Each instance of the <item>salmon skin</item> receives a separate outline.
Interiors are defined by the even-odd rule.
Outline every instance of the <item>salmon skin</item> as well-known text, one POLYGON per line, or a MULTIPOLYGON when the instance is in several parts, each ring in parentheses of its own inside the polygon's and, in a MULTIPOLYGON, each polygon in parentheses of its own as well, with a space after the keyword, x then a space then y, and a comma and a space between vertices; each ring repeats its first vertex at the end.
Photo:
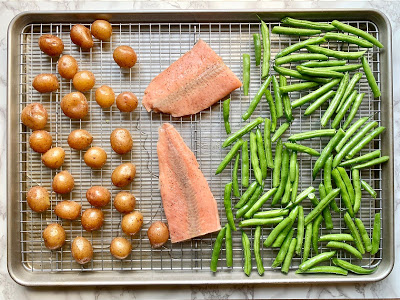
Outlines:
POLYGON ((216 54, 207 43, 200 39, 191 50, 186 53, 152 80, 147 88, 146 88, 142 102, 147 111, 152 111, 167 113, 177 117, 195 114, 209 107, 236 89, 242 86, 241 82, 236 76, 224 63, 221 57, 216 54))
POLYGON ((193 152, 187 146, 180 135, 176 130, 173 125, 166 123, 159 128, 159 139, 157 145, 157 150, 159 161, 159 178, 162 201, 169 227, 171 242, 176 243, 217 231, 221 229, 217 205, 216 201, 201 170, 193 152))

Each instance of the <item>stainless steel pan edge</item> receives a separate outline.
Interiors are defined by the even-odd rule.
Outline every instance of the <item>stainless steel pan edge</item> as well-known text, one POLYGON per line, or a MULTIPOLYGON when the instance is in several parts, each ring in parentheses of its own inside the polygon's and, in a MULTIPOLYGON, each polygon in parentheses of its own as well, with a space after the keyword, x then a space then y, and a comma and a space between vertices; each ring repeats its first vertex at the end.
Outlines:
POLYGON ((148 285, 156 284, 160 285, 187 284, 254 284, 277 283, 283 284, 361 282, 382 280, 391 273, 394 263, 394 215, 393 211, 394 191, 394 159, 389 162, 383 169, 382 179, 384 192, 383 197, 383 259, 377 272, 369 276, 360 276, 350 275, 346 277, 322 276, 290 277, 277 272, 268 272, 262 277, 255 275, 249 278, 241 273, 221 273, 213 274, 207 272, 133 272, 128 271, 120 272, 68 272, 55 274, 47 273, 34 273, 27 270, 21 265, 19 222, 20 215, 18 209, 18 176, 19 170, 15 163, 18 157, 17 129, 19 116, 15 112, 15 103, 18 93, 18 73, 19 57, 18 52, 19 34, 24 26, 30 23, 52 20, 74 22, 92 21, 100 17, 106 17, 113 21, 156 21, 161 22, 170 20, 179 15, 181 21, 228 21, 256 20, 256 12, 266 20, 276 21, 284 16, 302 17, 313 20, 340 19, 352 20, 367 19, 375 23, 379 28, 381 40, 385 46, 385 50, 381 55, 381 69, 387 71, 382 74, 382 89, 384 93, 382 100, 382 117, 383 123, 388 129, 382 137, 384 143, 391 146, 384 149, 385 155, 389 155, 394 158, 393 141, 393 98, 391 57, 392 45, 391 41, 392 36, 390 23, 385 15, 375 10, 359 10, 290 10, 286 11, 276 10, 260 12, 256 10, 236 11, 207 10, 189 11, 161 11, 145 10, 132 13, 114 11, 106 14, 102 12, 91 11, 45 12, 27 12, 17 15, 10 24, 8 30, 8 67, 7 106, 8 115, 7 130, 7 216, 8 220, 7 235, 7 263, 9 274, 17 283, 27 286, 116 285, 148 285), (140 273, 139 277, 132 273, 140 273))

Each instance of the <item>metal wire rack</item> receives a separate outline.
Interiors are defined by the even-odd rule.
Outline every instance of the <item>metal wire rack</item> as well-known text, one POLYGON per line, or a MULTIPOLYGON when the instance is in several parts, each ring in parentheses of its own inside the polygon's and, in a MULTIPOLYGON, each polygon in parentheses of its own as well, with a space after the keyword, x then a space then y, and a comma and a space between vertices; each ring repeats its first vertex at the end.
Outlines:
MULTIPOLYGON (((195 115, 179 118, 173 118, 167 115, 147 112, 141 105, 131 114, 122 113, 115 107, 105 110, 100 108, 94 100, 94 90, 103 84, 111 86, 117 94, 124 91, 133 91, 140 100, 150 80, 189 50, 199 38, 205 40, 224 60, 234 73, 241 77, 242 53, 251 53, 251 74, 250 97, 244 97, 241 89, 231 93, 231 124, 233 132, 243 126, 241 116, 261 84, 261 68, 255 67, 251 34, 260 32, 259 23, 112 23, 113 35, 109 42, 95 41, 95 46, 86 53, 70 42, 69 32, 74 23, 51 23, 46 24, 31 24, 25 27, 20 36, 19 114, 28 103, 40 102, 48 109, 49 119, 47 127, 53 138, 53 146, 63 147, 66 151, 66 160, 60 170, 68 170, 75 178, 75 188, 69 195, 61 196, 52 191, 51 182, 57 171, 46 168, 41 162, 40 155, 30 149, 28 140, 31 133, 21 122, 19 129, 19 198, 21 223, 14 226, 20 226, 20 240, 22 252, 22 263, 26 269, 35 272, 129 270, 169 270, 194 271, 203 270, 208 273, 215 233, 178 244, 168 243, 160 249, 151 249, 146 233, 149 226, 155 220, 166 221, 158 188, 157 129, 164 122, 172 122, 197 158, 203 172, 218 203, 222 225, 226 222, 223 206, 223 186, 231 180, 232 164, 219 176, 214 175, 215 169, 228 150, 221 150, 221 145, 226 136, 222 121, 222 105, 219 103, 195 115), (126 260, 117 260, 108 252, 111 239, 123 235, 120 226, 122 215, 115 210, 112 203, 103 209, 106 221, 100 230, 90 233, 82 229, 79 219, 71 222, 59 219, 53 211, 56 204, 63 200, 73 200, 82 204, 82 210, 91 207, 85 198, 86 189, 94 185, 102 185, 109 189, 113 197, 121 190, 111 184, 111 171, 123 162, 134 162, 137 167, 137 175, 129 189, 137 198, 137 209, 144 214, 144 226, 138 235, 131 238, 133 252, 126 260), (41 52, 37 44, 39 37, 47 32, 61 37, 65 45, 64 54, 69 54, 77 59, 80 70, 91 70, 96 78, 96 87, 86 94, 90 104, 90 115, 82 120, 71 120, 62 113, 59 103, 64 95, 74 91, 72 82, 60 78, 60 90, 49 94, 39 94, 31 86, 32 78, 41 73, 57 73, 57 59, 49 57, 41 52), (92 170, 83 163, 83 152, 71 149, 67 143, 67 137, 72 130, 80 128, 88 130, 94 136, 93 145, 104 148, 108 154, 107 162, 101 170, 92 170), (27 191, 34 185, 41 185, 51 191, 51 207, 47 212, 40 214, 31 211, 25 200, 27 191), (67 232, 67 243, 60 251, 50 251, 43 245, 42 232, 47 225, 55 222, 61 224, 67 232), (94 247, 94 259, 83 267, 76 263, 69 252, 72 239, 81 235, 89 239, 94 247), (133 136, 134 146, 130 153, 122 156, 112 151, 109 141, 109 134, 118 127, 127 128, 133 136), (112 50, 119 45, 131 45, 138 54, 138 63, 130 70, 120 69, 112 59, 112 50)), ((382 211, 382 199, 381 166, 376 167, 361 172, 361 177, 374 187, 378 194, 375 200, 363 191, 361 208, 357 215, 364 221, 368 234, 372 234, 374 212, 382 211)), ((294 110, 294 121, 282 138, 286 139, 290 134, 320 128, 319 120, 326 108, 326 103, 310 117, 303 116, 305 106, 294 110)), ((380 99, 374 99, 364 76, 357 86, 358 91, 367 93, 356 117, 369 116, 381 122, 380 99)), ((299 153, 301 181, 299 187, 299 192, 311 185, 317 186, 322 178, 311 181, 312 166, 316 159, 299 153)), ((304 38, 271 34, 271 57, 287 46, 304 38)), ((233 233, 234 271, 242 270, 242 250, 240 234, 233 233)), ((369 62, 380 86, 380 67, 379 50, 375 47, 367 52, 369 62)), ((339 253, 343 259, 366 266, 377 266, 382 259, 380 250, 375 257, 364 256, 360 264, 344 252, 339 253)), ((342 213, 333 215, 334 228, 331 233, 348 232, 342 219, 344 207, 340 205, 342 213)), ((269 248, 261 250, 265 268, 269 270, 278 250, 269 248)), ((380 38, 377 28, 372 22, 347 22, 380 38)), ((252 116, 270 116, 267 102, 262 100, 252 116)), ((351 51, 358 50, 356 46, 334 42, 326 42, 330 48, 351 51)), ((328 141, 324 138, 320 140, 304 141, 305 145, 321 150, 328 141)), ((381 140, 377 137, 362 153, 381 148, 381 140)), ((269 169, 264 190, 270 189, 272 173, 269 169)), ((310 91, 290 93, 291 99, 296 99, 310 91)), ((291 269, 296 269, 302 257, 294 257, 291 269)), ((265 238, 273 226, 264 226, 261 237, 265 238)), ((226 271, 224 254, 221 254, 220 271, 226 271)), ((311 210, 311 204, 305 199, 304 204, 305 214, 311 210)), ((245 229, 252 239, 253 229, 245 229)), ((288 84, 299 81, 290 77, 288 84)), ((277 23, 268 23, 270 30, 277 23)), ((321 228, 320 233, 324 235, 328 231, 321 228)), ((320 242, 319 250, 326 250, 320 242)))

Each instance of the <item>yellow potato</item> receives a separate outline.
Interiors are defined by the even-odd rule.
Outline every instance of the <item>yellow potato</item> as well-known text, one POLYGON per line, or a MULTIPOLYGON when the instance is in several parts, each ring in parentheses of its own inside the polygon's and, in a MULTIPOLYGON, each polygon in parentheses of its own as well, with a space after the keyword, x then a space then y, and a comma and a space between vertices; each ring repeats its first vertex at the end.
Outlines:
POLYGON ((78 202, 66 200, 61 202, 57 204, 54 210, 55 214, 59 217, 63 219, 70 220, 76 220, 80 215, 81 210, 81 206, 78 202))
POLYGON ((37 130, 32 133, 29 139, 29 143, 31 148, 36 152, 40 153, 44 153, 48 151, 51 147, 52 143, 52 137, 49 132, 48 132, 44 130, 37 130))
POLYGON ((83 228, 87 231, 92 231, 100 229, 103 224, 104 220, 104 214, 100 209, 94 208, 89 208, 84 211, 81 218, 81 223, 83 228))
POLYGON ((129 131, 127 129, 117 128, 112 132, 110 136, 110 140, 111 146, 114 151, 119 154, 123 154, 127 153, 131 150, 133 145, 133 141, 129 131))
POLYGON ((36 186, 31 188, 28 192, 26 196, 27 203, 32 210, 36 212, 43 212, 47 210, 50 206, 50 197, 48 192, 46 188, 40 186, 36 186))
POLYGON ((118 259, 124 259, 130 254, 132 250, 132 246, 130 242, 126 239, 122 237, 118 237, 113 239, 110 245, 110 251, 113 256, 118 259))
POLYGON ((135 110, 137 108, 138 104, 138 100, 135 94, 131 92, 123 92, 117 96, 116 101, 117 108, 122 112, 131 112, 135 110))
POLYGON ((115 94, 112 88, 106 85, 103 85, 97 89, 95 93, 95 99, 99 106, 103 108, 109 108, 114 104, 115 100, 115 94))
POLYGON ((43 93, 53 92, 57 90, 59 87, 58 79, 57 79, 56 75, 52 74, 46 74, 48 73, 44 74, 40 74, 35 77, 32 83, 32 85, 38 92, 43 93))
POLYGON ((125 215, 122 220, 121 225, 122 231, 126 234, 132 236, 136 234, 141 228, 143 224, 143 215, 138 211, 132 211, 134 212, 125 215))
POLYGON ((72 131, 69 135, 67 141, 70 147, 77 150, 81 150, 85 149, 90 146, 93 140, 93 136, 87 131, 83 129, 79 129, 72 131))
POLYGON ((47 110, 44 108, 42 104, 38 103, 31 103, 26 106, 23 110, 21 114, 21 120, 24 125, 32 129, 33 130, 38 130, 42 129, 46 126, 47 122, 48 116, 47 110))
POLYGON ((83 265, 91 261, 93 257, 93 248, 91 244, 86 238, 82 237, 76 237, 73 241, 71 247, 71 253, 76 262, 83 265))
POLYGON ((119 211, 119 212, 124 214, 132 212, 134 210, 136 203, 136 199, 134 195, 128 192, 122 191, 115 196, 113 203, 115 208, 119 211))
POLYGON ((131 68, 136 64, 137 60, 137 56, 135 51, 129 46, 124 45, 116 48, 113 53, 113 57, 116 63, 122 68, 131 68))
POLYGON ((63 194, 70 193, 74 187, 74 180, 72 176, 69 172, 64 170, 64 171, 59 172, 53 179, 52 187, 55 192, 61 194, 63 194))
POLYGON ((40 36, 38 43, 41 50, 46 54, 50 56, 58 56, 62 53, 64 49, 64 45, 62 41, 59 37, 53 35, 47 34, 40 36))
POLYGON ((63 148, 59 147, 55 147, 53 148, 52 148, 42 155, 42 161, 44 165, 50 168, 55 169, 60 168, 64 162, 65 156, 65 152, 63 148))
POLYGON ((84 160, 87 166, 88 166, 94 169, 98 169, 102 168, 104 164, 105 164, 107 159, 107 155, 103 148, 97 147, 93 147, 88 149, 84 156, 84 160))
POLYGON ((66 79, 73 79, 73 78, 78 71, 78 64, 76 60, 72 56, 68 55, 63 55, 58 61, 58 71, 61 77, 65 78, 66 79))
POLYGON ((98 207, 102 207, 107 205, 109 203, 111 199, 111 195, 107 188, 100 186, 94 186, 90 188, 89 188, 86 193, 86 197, 89 203, 94 206, 98 207))
POLYGON ((79 92, 73 92, 68 94, 63 97, 60 104, 61 108, 65 115, 73 119, 82 119, 87 115, 89 111, 89 107, 88 102, 84 94, 83 94, 79 92))
POLYGON ((76 90, 77 90, 81 92, 86 92, 93 88, 95 84, 95 77, 93 73, 89 71, 80 71, 75 74, 73 78, 73 84, 76 90))
POLYGON ((60 248, 65 244, 66 238, 66 234, 64 228, 60 225, 56 223, 54 223, 48 225, 43 232, 43 236, 44 242, 46 247, 51 250, 55 250, 60 248))
POLYGON ((152 223, 147 233, 150 243, 153 248, 158 248, 165 244, 168 240, 169 236, 169 232, 168 228, 166 224, 160 221, 155 221, 157 222, 152 223))
POLYGON ((90 30, 86 27, 82 25, 78 24, 72 27, 70 31, 70 37, 72 42, 80 47, 84 49, 88 49, 92 48, 94 44, 90 30))
POLYGON ((112 34, 112 27, 110 23, 108 21, 104 20, 97 20, 91 24, 91 32, 93 36, 103 41, 109 40, 112 34))
POLYGON ((133 180, 136 174, 136 168, 134 164, 132 163, 125 163, 120 165, 116 168, 114 170, 111 177, 113 184, 118 187, 123 187, 131 183, 133 180))

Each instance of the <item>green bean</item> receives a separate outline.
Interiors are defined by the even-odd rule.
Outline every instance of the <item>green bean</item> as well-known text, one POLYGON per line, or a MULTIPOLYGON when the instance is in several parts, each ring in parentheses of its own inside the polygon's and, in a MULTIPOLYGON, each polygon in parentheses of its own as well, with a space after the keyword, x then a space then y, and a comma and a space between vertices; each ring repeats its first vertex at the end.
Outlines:
POLYGON ((275 268, 279 266, 284 260, 289 249, 290 245, 293 235, 294 230, 292 229, 291 229, 285 239, 273 263, 272 264, 272 268, 275 268))
POLYGON ((262 258, 261 259, 260 247, 261 231, 261 227, 259 226, 257 226, 255 231, 254 238, 254 245, 253 243, 254 250, 254 254, 256 262, 258 272, 261 277, 263 275, 265 270, 264 270, 262 258))
POLYGON ((281 23, 286 24, 292 26, 307 28, 312 29, 318 29, 326 31, 330 31, 335 29, 335 27, 329 23, 315 22, 304 20, 296 19, 288 17, 284 17, 286 18, 281 19, 281 23))
POLYGON ((286 182, 286 185, 284 195, 283 195, 281 200, 281 204, 284 205, 288 204, 290 202, 291 190, 291 183, 289 177, 286 182))
POLYGON ((366 75, 369 85, 374 95, 374 98, 376 98, 380 97, 381 93, 374 76, 372 71, 369 65, 366 57, 362 57, 361 60, 365 75, 366 75))
MULTIPOLYGON (((324 167, 324 184, 327 195, 331 190, 332 192, 332 177, 331 179, 332 165, 333 157, 331 154, 326 161, 324 167)), ((339 207, 338 207, 335 199, 330 202, 330 206, 332 209, 334 211, 338 213, 340 212, 339 207)))
POLYGON ((274 142, 290 127, 290 123, 286 122, 284 123, 277 129, 272 138, 271 141, 274 142))
POLYGON ((289 214, 289 210, 287 209, 273 209, 275 210, 270 210, 266 211, 258 212, 253 215, 253 218, 270 218, 274 217, 285 216, 289 214))
POLYGON ((327 83, 331 81, 331 79, 327 78, 321 78, 309 76, 304 75, 300 73, 296 70, 294 70, 287 68, 277 66, 273 66, 274 70, 281 75, 286 76, 292 77, 304 80, 317 82, 322 83, 327 83))
POLYGON ((281 170, 282 161, 282 157, 283 145, 281 139, 278 139, 276 146, 275 153, 274 165, 273 174, 272 186, 274 187, 278 187, 279 186, 281 170))
POLYGON ((239 186, 238 179, 239 158, 239 154, 237 154, 236 157, 233 170, 232 173, 232 183, 233 193, 235 197, 239 198, 240 196, 239 186))
POLYGON ((231 229, 228 223, 225 225, 226 231, 225 237, 226 255, 226 266, 228 267, 232 267, 233 265, 233 255, 232 236, 231 229))
POLYGON ((329 248, 342 249, 352 254, 357 257, 357 258, 362 259, 362 255, 357 249, 350 245, 342 242, 332 241, 330 241, 326 246, 329 248))
MULTIPOLYGON (((308 61, 304 63, 300 64, 303 66, 308 67, 325 67, 338 66, 342 66, 346 64, 348 62, 345 60, 328 60, 324 61, 308 61)), ((323 54, 319 54, 317 55, 321 55, 323 54)))
POLYGON ((272 76, 272 80, 273 88, 275 99, 275 103, 277 118, 279 118, 283 116, 283 109, 282 96, 280 91, 279 84, 276 78, 276 76, 272 76))
POLYGON ((246 53, 245 53, 242 55, 243 59, 243 71, 242 69, 243 75, 243 91, 245 96, 248 96, 249 91, 250 79, 250 55, 246 53))
MULTIPOLYGON (((306 68, 310 70, 314 70, 317 72, 328 71, 341 72, 345 72, 357 70, 361 68, 362 66, 362 64, 347 64, 343 66, 339 66, 321 67, 314 67, 308 68, 310 67, 306 68)), ((303 65, 302 67, 304 67, 303 65)))
POLYGON ((249 161, 248 146, 248 142, 246 141, 244 141, 242 145, 241 156, 242 154, 241 167, 241 183, 243 187, 248 187, 249 185, 249 161))
POLYGON ((333 258, 332 261, 334 264, 353 273, 363 275, 371 274, 377 270, 377 267, 370 269, 366 269, 360 266, 352 264, 346 261, 338 259, 339 258, 333 258))
POLYGON ((347 86, 344 93, 343 97, 342 97, 340 102, 336 109, 336 113, 338 113, 345 102, 355 88, 355 86, 357 83, 362 77, 362 73, 358 72, 359 73, 355 73, 354 75, 347 86))
POLYGON ((337 169, 333 169, 332 171, 332 175, 336 184, 336 185, 340 190, 342 200, 345 205, 347 209, 347 210, 352 217, 354 216, 354 213, 351 200, 349 195, 347 191, 345 183, 343 181, 339 171, 337 169))
POLYGON ((368 120, 368 117, 363 117, 356 121, 346 132, 344 137, 335 148, 336 152, 339 152, 346 143, 351 136, 368 120))
POLYGON ((288 206, 291 207, 295 206, 301 203, 308 195, 309 194, 315 192, 315 188, 311 186, 310 186, 299 194, 291 205, 290 203, 288 206))
POLYGON ((291 153, 290 160, 289 177, 291 182, 295 181, 296 175, 296 169, 297 157, 297 153, 296 151, 292 151, 291 153))
POLYGON ((258 33, 254 33, 256 34, 253 34, 253 39, 255 52, 255 56, 256 66, 259 66, 261 62, 261 42, 260 35, 258 33))
POLYGON ((321 215, 319 215, 312 223, 312 245, 314 253, 317 254, 319 253, 318 248, 318 235, 320 224, 321 224, 323 220, 323 216, 321 215))
POLYGON ((254 175, 257 181, 261 186, 262 182, 262 173, 260 168, 258 156, 257 152, 258 150, 257 145, 256 134, 252 132, 250 132, 250 156, 251 164, 253 169, 254 175))
MULTIPOLYGON (((290 122, 294 119, 293 118, 290 99, 288 94, 283 94, 282 96, 283 108, 285 116, 288 122, 290 122)), ((279 81, 279 85, 280 87, 284 87, 287 86, 287 80, 285 76, 281 75, 279 75, 280 80, 279 81)))
POLYGON ((229 121, 230 107, 230 97, 223 102, 223 116, 225 129, 227 134, 229 134, 231 133, 231 129, 229 121))
POLYGON ((243 207, 254 193, 258 185, 257 181, 254 181, 242 195, 239 201, 234 207, 237 209, 239 209, 243 207))
POLYGON ((320 236, 318 241, 320 242, 329 241, 354 241, 354 238, 349 234, 329 234, 321 236, 320 236))
POLYGON ((309 89, 315 87, 319 85, 317 82, 301 82, 303 83, 298 83, 290 85, 284 86, 285 87, 280 87, 280 92, 285 94, 291 92, 296 91, 300 91, 305 89, 309 89))
POLYGON ((309 269, 305 271, 298 270, 294 273, 299 274, 321 274, 319 273, 325 274, 329 274, 344 275, 344 276, 348 275, 348 271, 339 267, 331 266, 317 266, 315 267, 309 268, 309 269))
POLYGON ((249 107, 246 112, 242 115, 242 118, 244 121, 250 118, 250 117, 256 108, 261 99, 263 94, 264 94, 268 87, 272 79, 270 78, 272 77, 268 77, 263 83, 257 92, 249 106, 249 107))
MULTIPOLYGON (((333 225, 331 213, 329 208, 328 206, 322 211, 325 223, 325 226, 327 230, 331 230, 333 229, 333 225)), ((323 183, 320 183, 319 188, 320 197, 321 199, 325 198, 327 194, 326 191, 325 187, 323 183)))
POLYGON ((320 153, 317 151, 311 148, 307 147, 306 146, 294 143, 284 143, 284 144, 286 148, 294 151, 303 152, 313 156, 320 156, 320 153))
POLYGON ((215 174, 217 175, 218 174, 222 172, 228 164, 233 158, 236 155, 243 143, 243 141, 239 141, 235 143, 235 144, 229 152, 222 161, 218 167, 215 174))
POLYGON ((313 179, 315 179, 319 171, 325 164, 327 160, 331 154, 334 148, 344 136, 345 134, 343 130, 339 129, 334 136, 325 147, 321 153, 320 157, 317 160, 314 165, 313 172, 312 171, 313 179))
POLYGON ((291 222, 280 232, 272 245, 272 247, 281 247, 282 243, 284 242, 285 238, 293 228, 292 228, 296 218, 297 218, 299 208, 297 207, 291 211, 289 215, 289 217, 291 220, 291 222))
POLYGON ((363 180, 361 180, 361 184, 365 191, 366 190, 375 200, 377 196, 377 193, 368 183, 363 180))
POLYGON ((353 209, 355 214, 358 212, 361 204, 362 193, 361 190, 360 175, 359 170, 355 169, 353 169, 352 172, 352 176, 354 189, 355 193, 354 202, 354 207, 353 209))
POLYGON ((334 57, 338 59, 354 60, 358 59, 365 54, 366 50, 357 52, 352 52, 338 51, 318 46, 310 45, 311 46, 306 46, 307 50, 313 53, 318 53, 323 54, 330 57, 334 57))
POLYGON ((295 202, 295 201, 297 197, 298 188, 299 182, 299 168, 297 160, 296 163, 295 180, 293 181, 292 188, 291 203, 295 202))
POLYGON ((329 252, 324 252, 315 256, 311 258, 306 261, 302 262, 299 266, 299 268, 301 271, 305 271, 324 261, 328 260, 333 257, 336 253, 336 251, 331 251, 329 252))
POLYGON ((338 29, 343 31, 348 32, 363 38, 368 41, 380 48, 383 48, 383 45, 374 37, 370 34, 362 30, 357 28, 350 25, 348 25, 338 21, 339 20, 336 20, 332 21, 332 23, 333 27, 334 26, 338 29))
POLYGON ((315 130, 303 132, 291 135, 288 139, 290 141, 297 141, 309 139, 317 137, 323 137, 328 136, 330 137, 335 135, 336 134, 336 130, 334 129, 323 129, 319 130, 315 130))
POLYGON ((279 234, 292 220, 290 217, 287 217, 275 227, 268 236, 266 240, 264 242, 264 246, 266 247, 270 247, 275 240, 279 234))
POLYGON ((287 182, 289 175, 289 161, 290 159, 289 152, 286 148, 285 150, 284 148, 282 156, 281 171, 281 177, 279 186, 273 198, 271 205, 272 206, 276 205, 281 198, 285 190, 287 182))
POLYGON ((289 46, 278 53, 275 57, 276 58, 282 57, 287 55, 298 50, 307 46, 307 45, 320 44, 324 43, 325 41, 326 40, 322 37, 314 37, 316 38, 311 38, 297 43, 289 46))
POLYGON ((355 198, 355 194, 353 186, 349 177, 346 171, 343 167, 337 167, 337 168, 344 183, 352 204, 354 205, 355 198))
POLYGON ((374 255, 378 252, 380 243, 381 229, 380 230, 381 224, 380 213, 376 213, 374 219, 373 231, 372 238, 372 249, 370 253, 372 255, 374 255))
POLYGON ((378 158, 377 158, 370 161, 366 162, 365 163, 353 166, 352 169, 356 169, 357 170, 373 166, 379 164, 381 164, 386 162, 391 158, 388 156, 383 156, 378 158))
POLYGON ((349 213, 347 211, 344 216, 344 220, 346 224, 350 231, 350 232, 354 239, 354 242, 358 250, 361 254, 364 254, 365 252, 360 235, 349 213))
POLYGON ((352 139, 342 147, 340 151, 338 152, 333 161, 333 167, 335 167, 341 163, 341 161, 351 150, 355 148, 357 144, 359 144, 361 140, 370 130, 378 125, 377 121, 373 121, 368 123, 361 129, 360 129, 358 133, 354 135, 352 139))
POLYGON ((255 191, 248 202, 241 207, 241 208, 237 210, 235 218, 237 219, 241 217, 247 213, 254 205, 258 200, 263 191, 264 186, 262 185, 258 185, 255 191))
POLYGON ((335 95, 336 93, 336 92, 331 90, 331 91, 328 92, 320 97, 311 104, 310 105, 306 110, 304 114, 306 116, 310 115, 311 114, 323 104, 329 99, 335 95))
POLYGON ((363 137, 363 138, 360 142, 356 144, 356 146, 351 149, 350 150, 346 156, 346 159, 350 159, 356 154, 364 148, 364 146, 365 146, 377 136, 381 134, 386 128, 382 126, 380 126, 372 131, 372 132, 363 137))
POLYGON ((310 201, 312 204, 312 205, 317 206, 319 202, 319 201, 316 197, 314 193, 310 193, 309 195, 308 193, 308 197, 310 201))
POLYGON ((217 270, 218 261, 221 248, 223 239, 225 236, 226 231, 226 227, 223 227, 218 234, 218 235, 215 241, 212 254, 210 267, 211 271, 216 272, 217 270))
POLYGON ((266 99, 268 103, 270 111, 271 119, 271 132, 274 132, 276 128, 277 122, 277 116, 275 104, 271 93, 268 89, 265 93, 266 99))
POLYGON ((331 127, 336 129, 337 128, 344 117, 346 113, 356 98, 357 94, 357 92, 355 89, 349 96, 344 103, 332 122, 331 127))
POLYGON ((304 241, 304 246, 302 262, 303 263, 308 260, 309 253, 310 253, 312 238, 312 223, 311 223, 306 226, 305 238, 304 241))
POLYGON ((250 276, 251 271, 252 267, 251 252, 250 245, 250 241, 248 237, 244 231, 242 231, 242 241, 243 249, 244 261, 244 265, 243 270, 244 268, 244 273, 248 276, 250 276))
POLYGON ((225 185, 224 196, 224 203, 225 211, 227 219, 229 225, 232 230, 236 231, 235 223, 234 222, 231 204, 231 196, 232 186, 232 182, 229 183, 225 185))
POLYGON ((340 190, 341 189, 334 189, 324 198, 320 201, 316 207, 305 217, 305 225, 306 225, 315 219, 329 203, 331 201, 339 194, 340 190))
POLYGON ((335 95, 323 116, 322 115, 321 121, 321 125, 325 128, 329 120, 339 105, 344 94, 349 80, 349 75, 347 72, 341 80, 339 86, 335 95))
POLYGON ((295 238, 294 237, 291 241, 288 252, 287 253, 282 266, 281 271, 281 272, 286 274, 290 271, 289 270, 292 260, 297 242, 297 239, 295 238))
POLYGON ((355 218, 355 223, 359 231, 363 242, 366 250, 367 252, 371 252, 372 248, 371 240, 370 239, 363 223, 360 218, 355 218))
POLYGON ((266 118, 265 117, 264 128, 264 138, 265 154, 267 163, 267 167, 272 168, 274 168, 273 156, 272 154, 271 135, 271 123, 270 119, 266 118))
POLYGON ((342 127, 344 131, 347 127, 348 127, 354 118, 361 104, 364 97, 365 93, 360 93, 362 94, 358 94, 352 106, 349 114, 347 117, 345 122, 342 127))
POLYGON ((259 219, 261 218, 249 219, 243 220, 239 222, 239 227, 258 226, 266 225, 277 224, 281 222, 284 219, 283 216, 279 216, 281 217, 267 218, 259 219))
POLYGON ((302 74, 304 74, 310 76, 322 77, 335 78, 341 78, 345 75, 342 73, 330 70, 327 70, 327 68, 310 68, 299 65, 295 68, 302 74))
POLYGON ((352 44, 358 45, 365 48, 369 48, 373 47, 373 44, 367 41, 353 36, 340 33, 334 33, 330 32, 325 34, 324 38, 328 40, 333 40, 346 42, 352 44))
POLYGON ((299 206, 298 214, 297 229, 297 234, 296 236, 297 242, 296 246, 295 251, 297 255, 300 255, 301 253, 303 242, 304 233, 305 229, 304 220, 304 211, 302 206, 299 206))
POLYGON ((321 30, 311 29, 296 28, 279 26, 274 26, 272 30, 272 33, 277 34, 292 35, 305 36, 309 36, 319 34, 321 33, 321 30))
POLYGON ((299 54, 295 54, 289 55, 275 59, 275 64, 278 65, 289 63, 306 60, 306 61, 313 60, 320 60, 325 61, 329 59, 328 57, 322 54, 310 53, 303 53, 299 54))
POLYGON ((266 201, 276 193, 277 189, 278 188, 272 188, 261 196, 250 208, 246 213, 244 216, 247 219, 251 218, 263 205, 266 201))
POLYGON ((270 52, 270 42, 269 29, 265 22, 261 20, 261 31, 263 47, 263 53, 262 72, 262 78, 266 78, 268 76, 269 72, 270 52))
POLYGON ((264 149, 264 145, 261 132, 257 127, 256 134, 257 150, 259 159, 260 161, 260 166, 262 175, 262 179, 265 179, 267 176, 267 164, 266 157, 264 149))
POLYGON ((262 123, 264 120, 263 118, 259 117, 253 121, 249 123, 233 134, 231 135, 223 142, 222 147, 224 148, 230 145, 238 139, 250 131, 255 127, 262 123))
POLYGON ((318 89, 309 94, 298 99, 292 102, 292 108, 296 108, 321 96, 329 91, 336 85, 340 82, 340 79, 333 79, 333 80, 328 83, 327 83, 318 89))
POLYGON ((346 161, 339 164, 339 166, 343 167, 347 166, 354 165, 358 164, 362 162, 369 161, 375 158, 380 157, 381 153, 381 151, 380 150, 376 150, 374 151, 363 155, 346 161))

